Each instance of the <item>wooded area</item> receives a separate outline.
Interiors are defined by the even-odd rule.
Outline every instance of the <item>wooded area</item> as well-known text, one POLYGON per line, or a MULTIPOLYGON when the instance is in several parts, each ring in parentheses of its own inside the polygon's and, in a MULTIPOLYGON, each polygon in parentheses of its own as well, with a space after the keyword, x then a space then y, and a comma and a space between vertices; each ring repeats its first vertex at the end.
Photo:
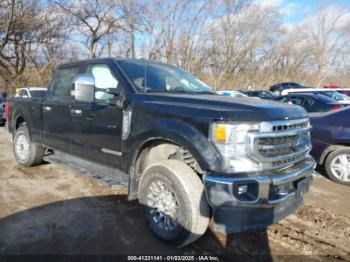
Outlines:
POLYGON ((0 4, 0 90, 6 90, 13 94, 15 88, 22 86, 46 86, 54 67, 64 62, 104 56, 114 56, 153 59, 176 65, 186 69, 217 89, 243 89, 249 86, 262 89, 278 81, 296 81, 312 86, 327 84, 350 85, 350 40, 350 10, 343 6, 329 5, 320 8, 317 13, 293 25, 283 24, 283 12, 272 6, 259 4, 259 2, 239 0, 73 0, 51 0, 47 1, 29 0, 3 0, 0 4))

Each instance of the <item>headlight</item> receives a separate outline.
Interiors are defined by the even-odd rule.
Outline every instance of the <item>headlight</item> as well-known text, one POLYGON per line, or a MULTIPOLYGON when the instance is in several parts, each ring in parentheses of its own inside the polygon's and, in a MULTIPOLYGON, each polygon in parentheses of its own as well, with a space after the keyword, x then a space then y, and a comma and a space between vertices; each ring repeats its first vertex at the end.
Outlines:
POLYGON ((248 149, 249 143, 248 132, 260 131, 260 126, 258 123, 242 122, 235 122, 229 123, 219 122, 215 122, 211 124, 210 135, 210 139, 216 146, 220 152, 224 159, 225 170, 228 172, 246 172, 259 170, 260 168, 259 164, 248 157, 248 149))

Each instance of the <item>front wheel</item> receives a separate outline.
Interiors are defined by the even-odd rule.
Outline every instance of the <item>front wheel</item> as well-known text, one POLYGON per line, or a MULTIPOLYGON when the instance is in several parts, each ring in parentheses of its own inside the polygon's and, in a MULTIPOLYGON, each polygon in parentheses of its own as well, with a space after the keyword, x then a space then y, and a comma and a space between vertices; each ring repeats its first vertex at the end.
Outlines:
POLYGON ((31 142, 29 133, 28 128, 26 125, 21 125, 16 131, 13 142, 13 151, 17 162, 24 166, 30 167, 31 166, 37 165, 41 163, 44 155, 44 149, 42 146, 35 144, 31 142))
POLYGON ((166 242, 176 246, 184 246, 189 244, 204 234, 208 226, 209 220, 209 207, 205 198, 204 186, 197 174, 188 166, 182 162, 175 160, 168 160, 152 165, 145 170, 140 180, 139 195, 139 202, 144 206, 147 224, 154 234, 166 242))
POLYGON ((350 149, 348 148, 343 148, 334 151, 330 153, 325 162, 325 166, 326 172, 329 178, 338 183, 344 184, 346 185, 350 185, 350 149))

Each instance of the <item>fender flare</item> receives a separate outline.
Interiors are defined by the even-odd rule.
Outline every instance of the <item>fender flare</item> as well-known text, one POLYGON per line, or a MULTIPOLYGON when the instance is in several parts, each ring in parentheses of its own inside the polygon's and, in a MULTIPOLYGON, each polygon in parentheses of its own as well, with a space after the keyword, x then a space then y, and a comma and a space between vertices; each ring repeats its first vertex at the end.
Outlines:
POLYGON ((30 129, 31 125, 30 119, 29 117, 27 118, 24 113, 18 110, 16 113, 15 111, 13 115, 12 128, 13 129, 12 136, 14 137, 17 127, 17 123, 19 119, 19 118, 23 118, 28 128, 28 132, 30 139, 31 137, 31 131, 30 133, 31 127, 30 129))
POLYGON ((162 140, 170 142, 186 148, 195 158, 200 166, 204 170, 214 170, 218 168, 221 163, 219 163, 220 155, 216 148, 202 132, 190 125, 182 121, 165 119, 161 119, 161 120, 150 123, 144 131, 137 134, 134 134, 126 141, 125 148, 129 148, 129 154, 132 155, 130 164, 134 164, 140 152, 146 144, 153 140, 162 140), (193 141, 197 141, 194 144, 193 141))
POLYGON ((182 121, 165 119, 161 119, 147 125, 147 128, 137 134, 131 134, 125 144, 125 148, 128 148, 129 161, 127 161, 129 168, 128 173, 130 174, 129 189, 129 200, 135 199, 137 198, 138 184, 138 179, 140 175, 135 173, 135 167, 138 157, 147 144, 153 141, 162 141, 175 144, 187 149, 195 158, 202 170, 216 170, 221 166, 220 155, 215 147, 202 132, 190 125, 182 121), (193 141, 197 141, 194 144, 193 141))

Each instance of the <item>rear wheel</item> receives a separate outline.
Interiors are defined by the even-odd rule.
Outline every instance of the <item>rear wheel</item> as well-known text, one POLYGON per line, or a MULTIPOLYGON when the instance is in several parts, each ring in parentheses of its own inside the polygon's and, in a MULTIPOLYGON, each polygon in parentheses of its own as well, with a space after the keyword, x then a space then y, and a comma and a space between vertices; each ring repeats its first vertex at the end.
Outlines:
POLYGON ((328 176, 334 181, 343 184, 350 185, 350 149, 348 148, 343 148, 334 151, 327 156, 327 158, 325 162, 325 169, 328 176))
POLYGON ((30 139, 28 128, 26 125, 21 125, 16 131, 14 138, 13 145, 13 151, 16 159, 18 163, 27 167, 37 165, 41 163, 44 155, 44 149, 42 146, 35 144, 32 143, 30 139))
POLYGON ((204 187, 198 175, 188 166, 181 161, 173 160, 168 160, 152 165, 145 170, 141 178, 139 192, 139 201, 144 206, 147 224, 154 234, 168 243, 178 246, 185 246, 199 238, 206 231, 209 221, 209 207, 206 201, 204 191, 204 187))

